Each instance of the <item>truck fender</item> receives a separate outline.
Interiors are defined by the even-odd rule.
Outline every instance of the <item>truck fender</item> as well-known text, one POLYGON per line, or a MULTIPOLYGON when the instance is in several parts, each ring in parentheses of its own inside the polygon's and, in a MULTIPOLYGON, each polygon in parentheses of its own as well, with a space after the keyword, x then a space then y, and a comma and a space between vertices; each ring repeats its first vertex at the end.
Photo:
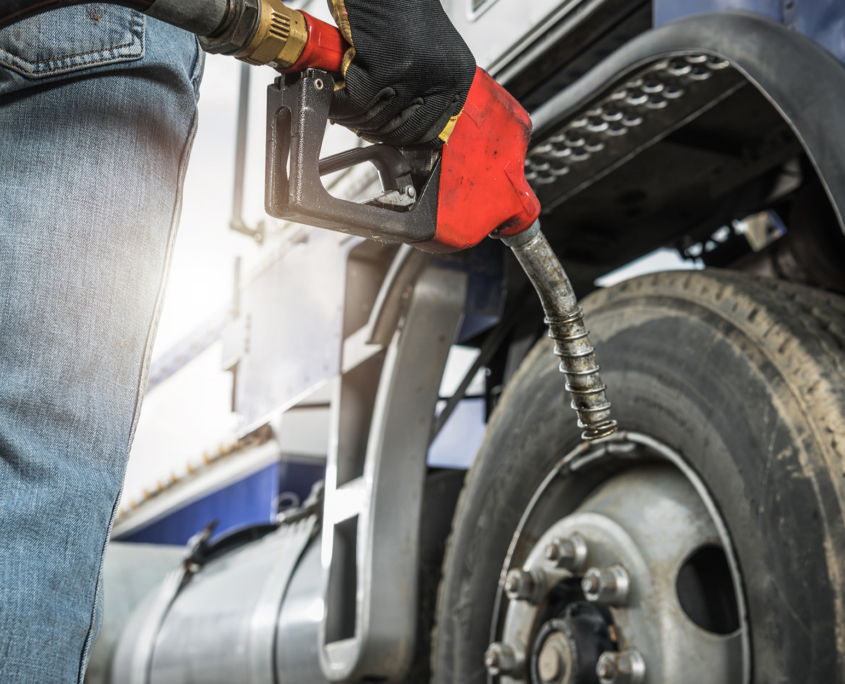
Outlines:
POLYGON ((706 54, 726 60, 765 96, 794 131, 823 184, 841 229, 845 232, 845 119, 845 67, 830 53, 806 36, 761 15, 742 11, 722 11, 679 19, 643 33, 623 46, 573 84, 532 113, 535 139, 540 139, 565 121, 574 117, 612 84, 647 64, 660 59, 691 54, 706 54))

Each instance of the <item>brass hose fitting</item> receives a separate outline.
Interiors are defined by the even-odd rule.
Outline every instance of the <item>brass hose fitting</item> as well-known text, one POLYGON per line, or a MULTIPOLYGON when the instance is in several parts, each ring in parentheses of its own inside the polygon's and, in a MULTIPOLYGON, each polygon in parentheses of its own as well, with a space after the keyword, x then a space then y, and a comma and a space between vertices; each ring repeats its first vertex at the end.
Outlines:
POLYGON ((308 29, 305 18, 301 13, 286 6, 279 0, 261 0, 257 28, 252 38, 244 48, 234 54, 235 57, 252 65, 267 65, 279 69, 287 69, 294 65, 305 49, 308 39, 308 29))

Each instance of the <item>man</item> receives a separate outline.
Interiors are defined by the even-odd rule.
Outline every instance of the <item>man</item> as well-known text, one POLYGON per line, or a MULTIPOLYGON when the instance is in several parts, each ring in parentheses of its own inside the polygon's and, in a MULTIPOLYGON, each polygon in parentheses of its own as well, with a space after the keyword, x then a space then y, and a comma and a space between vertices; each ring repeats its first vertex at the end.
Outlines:
MULTIPOLYGON (((0 683, 82 682, 88 655, 99 630, 99 574, 142 399, 180 208, 182 183, 197 122, 196 103, 204 59, 195 36, 124 7, 94 3, 67 7, 21 21, 0 31, 0 480, 0 683)), ((344 61, 344 80, 332 107, 333 118, 369 139, 397 145, 435 147, 447 141, 474 78, 474 59, 436 0, 332 0, 332 13, 351 47, 344 61)))

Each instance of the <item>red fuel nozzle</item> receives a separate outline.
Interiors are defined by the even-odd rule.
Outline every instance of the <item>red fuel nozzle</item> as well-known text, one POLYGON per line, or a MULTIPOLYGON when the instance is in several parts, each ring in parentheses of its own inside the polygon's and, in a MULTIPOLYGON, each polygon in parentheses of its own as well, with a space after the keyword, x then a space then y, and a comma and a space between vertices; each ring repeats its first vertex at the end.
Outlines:
POLYGON ((442 156, 436 234, 432 241, 417 246, 432 251, 453 251, 473 246, 495 231, 499 237, 511 237, 529 228, 540 214, 540 203, 525 178, 524 168, 532 127, 529 115, 510 94, 482 69, 478 67, 467 100, 448 141, 443 148, 442 156))
POLYGON ((343 58, 349 46, 343 38, 337 27, 315 18, 305 12, 300 12, 305 19, 308 31, 308 40, 298 60, 289 69, 279 69, 283 73, 294 73, 309 68, 319 68, 334 73, 341 74, 343 58))

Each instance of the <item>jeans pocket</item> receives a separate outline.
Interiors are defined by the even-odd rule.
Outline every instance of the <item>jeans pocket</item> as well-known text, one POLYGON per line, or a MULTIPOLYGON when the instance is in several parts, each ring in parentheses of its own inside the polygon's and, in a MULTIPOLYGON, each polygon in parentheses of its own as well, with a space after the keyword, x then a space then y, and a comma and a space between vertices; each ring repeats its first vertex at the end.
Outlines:
POLYGON ((105 65, 141 59, 144 55, 145 17, 136 11, 104 3, 89 4, 65 7, 23 20, 0 31, 0 64, 28 78, 45 78, 105 65))

